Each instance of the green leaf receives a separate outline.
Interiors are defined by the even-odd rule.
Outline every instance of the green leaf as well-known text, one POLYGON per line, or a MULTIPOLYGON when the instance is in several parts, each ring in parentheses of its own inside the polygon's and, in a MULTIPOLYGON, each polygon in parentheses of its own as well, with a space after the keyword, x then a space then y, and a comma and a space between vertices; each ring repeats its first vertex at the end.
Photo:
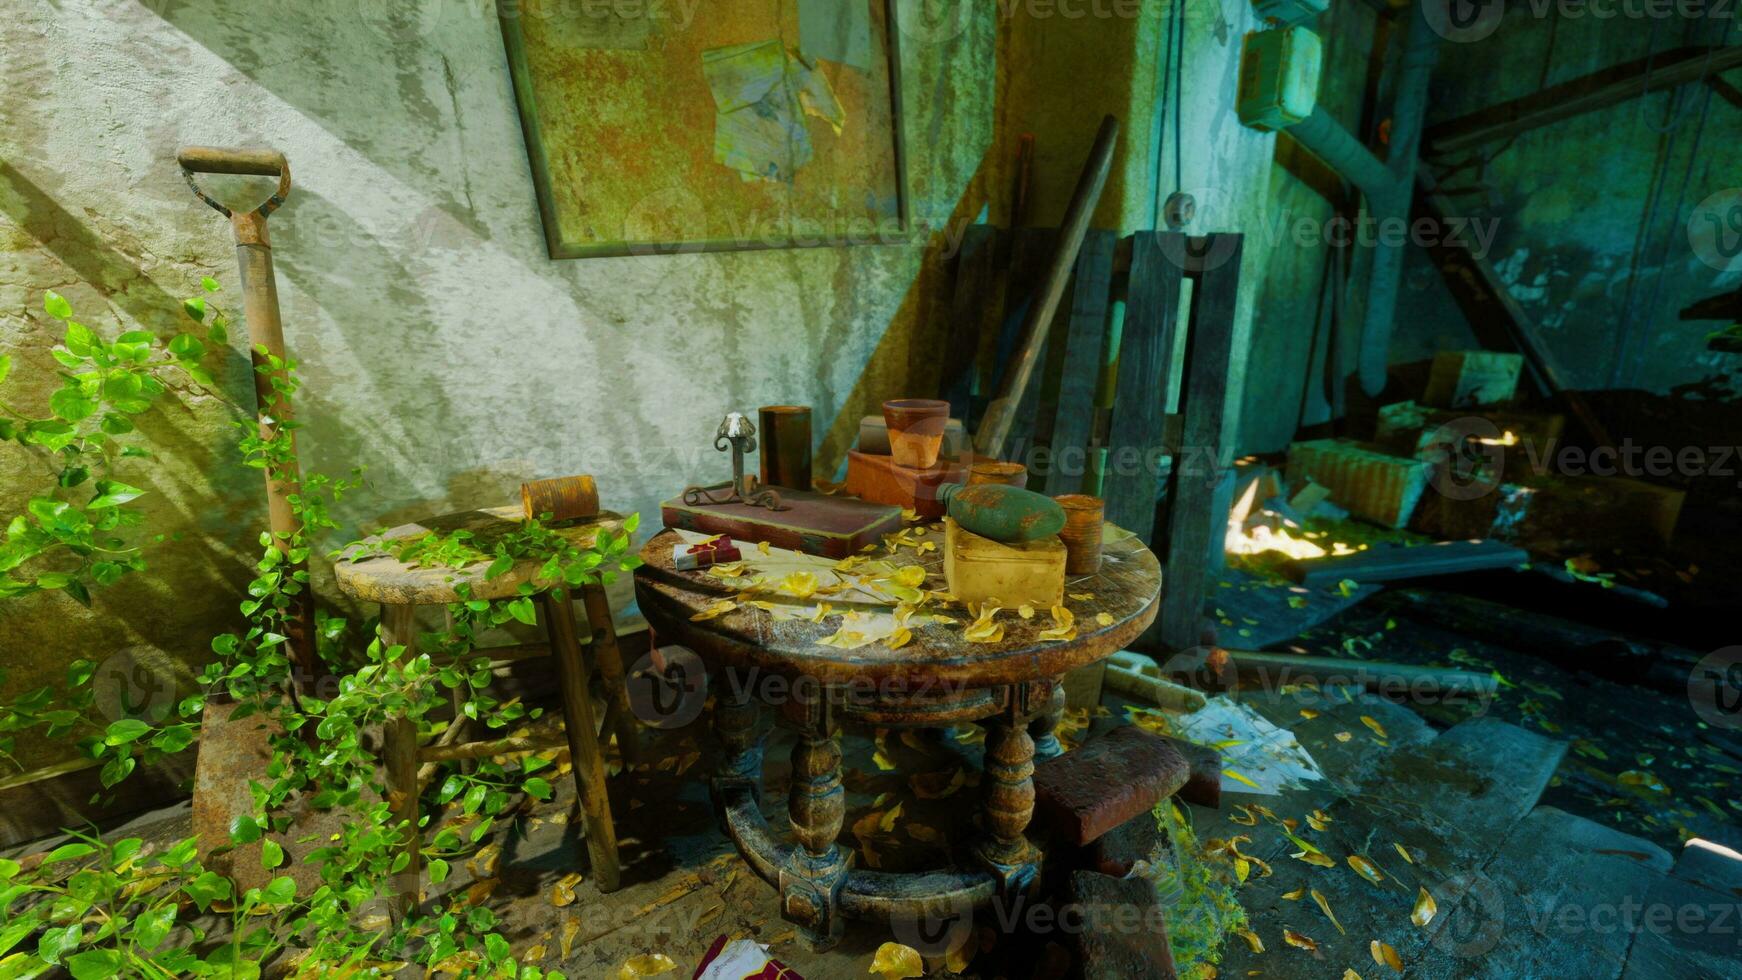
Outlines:
POLYGON ((532 601, 529 597, 522 597, 507 603, 507 610, 514 619, 526 625, 533 626, 537 625, 536 615, 532 601))
POLYGON ((129 754, 113 756, 101 769, 99 775, 100 781, 104 788, 111 788, 124 780, 136 767, 138 761, 129 754))
POLYGON ((168 346, 170 353, 181 360, 197 360, 205 354, 206 350, 204 343, 194 336, 187 334, 182 334, 173 339, 168 346))
POLYGON ((262 835, 261 827, 253 817, 245 814, 241 814, 232 819, 229 830, 231 841, 236 844, 248 844, 260 840, 262 835))
POLYGON ((439 884, 445 881, 449 875, 450 867, 447 861, 440 859, 431 859, 428 863, 429 880, 433 884, 439 884))
POLYGON ((188 316, 197 322, 203 321, 206 314, 207 306, 203 297, 194 297, 184 301, 184 310, 188 316))
POLYGON ((192 881, 183 886, 183 890, 200 908, 204 912, 212 901, 229 898, 231 894, 231 881, 211 871, 205 871, 192 881))
POLYGON ((78 953, 68 958, 65 964, 75 980, 106 980, 119 975, 122 961, 120 951, 113 949, 93 949, 78 953))
POLYGON ((176 918, 176 907, 172 904, 168 904, 148 911, 135 918, 131 931, 131 938, 144 952, 150 952, 163 942, 175 924, 176 918))
POLYGON ((60 388, 50 396, 49 407, 56 416, 69 422, 76 422, 85 419, 96 411, 98 404, 96 400, 86 395, 78 385, 60 388))
POLYGON ((22 866, 16 861, 8 859, 0 859, 0 882, 9 881, 16 875, 22 866))
POLYGON ((552 793, 551 784, 545 779, 538 777, 526 779, 522 784, 522 789, 528 794, 542 801, 550 800, 552 793))
POLYGON ((276 868, 284 862, 284 855, 282 847, 275 841, 268 839, 263 842, 261 863, 263 868, 269 870, 276 868))
POLYGON ((261 900, 268 904, 278 905, 287 904, 294 901, 296 896, 296 888, 294 880, 287 876, 279 876, 269 883, 261 893, 261 900))
POLYGON ((86 507, 87 510, 97 510, 119 506, 130 502, 145 494, 144 490, 116 481, 100 481, 97 485, 99 493, 86 507))
POLYGON ((75 922, 66 926, 45 931, 38 942, 37 955, 47 962, 56 963, 66 952, 78 948, 82 935, 81 923, 75 922))
POLYGON ((486 949, 489 960, 494 963, 498 963, 506 959, 510 953, 510 945, 506 939, 497 933, 491 933, 485 938, 486 949))
POLYGON ((4 381, 11 371, 12 361, 10 355, 0 355, 0 383, 4 381))
POLYGON ((161 864, 172 867, 181 867, 196 857, 198 837, 190 837, 182 840, 169 850, 163 853, 158 859, 161 864))
POLYGON ((219 282, 210 276, 206 276, 201 278, 201 288, 207 292, 215 292, 221 289, 219 282))
POLYGON ((43 859, 42 864, 44 866, 87 856, 96 852, 96 847, 80 841, 63 845, 53 850, 43 859))
POLYGON ((151 726, 145 722, 137 719, 126 718, 118 720, 110 724, 105 733, 104 742, 110 746, 119 746, 133 742, 151 730, 151 726))
POLYGON ((55 291, 49 290, 45 292, 44 309, 49 315, 57 319, 66 320, 72 316, 72 310, 67 300, 55 291))

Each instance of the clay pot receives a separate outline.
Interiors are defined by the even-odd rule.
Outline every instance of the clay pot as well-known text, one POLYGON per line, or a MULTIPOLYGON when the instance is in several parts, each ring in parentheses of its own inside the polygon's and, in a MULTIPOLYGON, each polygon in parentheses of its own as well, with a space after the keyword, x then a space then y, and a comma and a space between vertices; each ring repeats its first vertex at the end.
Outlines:
POLYGON ((930 469, 937 464, 945 429, 949 419, 950 405, 947 401, 922 399, 899 399, 883 403, 883 413, 888 428, 891 454, 897 465, 918 469, 930 469))
POLYGON ((1104 500, 1079 493, 1054 498, 1064 511, 1066 524, 1059 534, 1067 549, 1066 572, 1070 575, 1092 574, 1099 571, 1102 557, 1102 535, 1104 520, 1104 500))
POLYGON ((969 485, 998 484, 1025 488, 1027 481, 1027 469, 1022 463, 987 460, 972 464, 968 480, 969 485))

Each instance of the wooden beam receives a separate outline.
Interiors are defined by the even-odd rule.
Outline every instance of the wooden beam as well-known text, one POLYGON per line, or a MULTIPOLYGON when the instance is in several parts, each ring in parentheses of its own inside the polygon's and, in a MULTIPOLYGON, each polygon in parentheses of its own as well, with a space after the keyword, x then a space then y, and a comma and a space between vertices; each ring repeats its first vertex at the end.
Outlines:
POLYGON ((1103 492, 1106 520, 1137 535, 1146 545, 1152 541, 1160 485, 1159 458, 1170 453, 1166 398, 1183 278, 1182 268, 1166 257, 1164 238, 1183 239, 1178 233, 1144 232, 1132 237, 1129 280, 1108 439, 1103 492))
POLYGON ((1735 107, 1742 108, 1742 91, 1722 77, 1717 75, 1712 75, 1706 79, 1706 83, 1715 93, 1735 107))
POLYGON ((1572 117, 1607 108, 1648 93, 1677 87, 1742 65, 1742 45, 1716 47, 1702 46, 1673 49, 1576 78, 1429 128, 1425 140, 1429 154, 1439 156, 1463 152, 1572 117))
POLYGON ((1289 561, 1282 568, 1288 577, 1309 588, 1327 587, 1347 579, 1364 584, 1485 570, 1509 568, 1528 562, 1531 556, 1525 550, 1497 541, 1454 541, 1408 547, 1376 548, 1350 555, 1289 561))

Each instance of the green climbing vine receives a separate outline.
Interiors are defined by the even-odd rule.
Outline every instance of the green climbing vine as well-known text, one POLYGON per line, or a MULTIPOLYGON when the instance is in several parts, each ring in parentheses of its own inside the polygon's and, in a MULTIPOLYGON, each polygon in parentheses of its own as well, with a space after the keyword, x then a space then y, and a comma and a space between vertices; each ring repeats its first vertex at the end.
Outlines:
MULTIPOLYGON (((257 716, 270 737, 272 760, 250 787, 254 813, 234 818, 226 842, 183 840, 158 853, 138 838, 110 843, 82 834, 35 863, 0 860, 0 978, 32 977, 61 967, 76 977, 258 976, 268 967, 291 976, 390 968, 404 961, 463 976, 547 977, 536 964, 517 964, 489 908, 442 896, 383 927, 375 911, 408 861, 406 843, 418 838, 431 885, 446 881, 452 861, 478 848, 501 818, 525 798, 550 799, 549 756, 490 759, 434 779, 419 828, 394 823, 371 731, 408 719, 429 739, 462 719, 496 730, 535 720, 541 712, 490 694, 491 662, 477 651, 480 633, 515 623, 532 624, 537 589, 604 583, 638 563, 629 550, 635 518, 581 546, 541 520, 530 520, 487 541, 467 531, 355 542, 331 555, 386 553, 412 564, 458 570, 484 565, 487 580, 536 563, 537 577, 503 600, 474 599, 464 592, 443 629, 421 635, 415 649, 385 646, 368 627, 355 638, 347 620, 316 612, 316 646, 328 676, 318 692, 294 696, 290 644, 295 610, 311 588, 306 564, 320 539, 339 529, 334 506, 364 484, 359 472, 340 477, 305 472, 290 500, 296 531, 260 535, 261 552, 240 608, 246 627, 214 638, 199 687, 163 718, 102 719, 96 711, 91 661, 70 664, 64 681, 0 701, 0 757, 10 758, 20 731, 56 738, 77 732, 105 787, 196 743, 209 698, 232 703, 230 721, 257 716), (327 841, 293 841, 295 816, 308 810, 342 813, 344 829, 327 841), (204 856, 257 861, 268 884, 245 890, 201 861, 204 856), (299 889, 288 867, 298 860, 312 867, 318 886, 299 889)), ((93 590, 147 568, 143 546, 154 538, 135 502, 148 492, 115 478, 119 460, 150 460, 132 421, 183 382, 217 391, 204 359, 227 346, 227 317, 209 300, 219 284, 209 278, 181 312, 190 324, 166 340, 149 331, 129 331, 108 342, 75 320, 65 299, 49 292, 44 308, 66 331, 53 357, 68 370, 40 419, 0 402, 0 435, 49 460, 54 484, 10 522, 0 553, 0 599, 59 589, 90 606, 93 590)), ((271 400, 238 424, 241 461, 275 479, 296 471, 296 425, 287 409, 299 386, 296 362, 259 351, 255 364, 271 400)), ((0 356, 0 383, 12 367, 0 356)))

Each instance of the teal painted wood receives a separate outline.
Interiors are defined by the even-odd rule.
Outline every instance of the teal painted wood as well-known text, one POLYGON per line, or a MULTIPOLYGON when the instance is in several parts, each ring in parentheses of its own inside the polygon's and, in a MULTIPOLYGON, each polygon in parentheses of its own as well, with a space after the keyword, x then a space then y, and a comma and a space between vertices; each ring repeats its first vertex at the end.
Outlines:
POLYGON ((1184 239, 1178 233, 1140 233, 1132 238, 1132 257, 1110 428, 1103 491, 1107 521, 1130 530, 1146 543, 1152 541, 1159 488, 1159 465, 1164 443, 1166 405, 1164 401, 1176 326, 1183 268, 1164 253, 1163 239, 1184 239))
POLYGON ((1053 410, 1048 440, 1052 462, 1046 484, 1047 493, 1058 495, 1078 492, 1083 488, 1095 411, 1095 396, 1101 372, 1103 350, 1107 331, 1116 237, 1112 231, 1091 229, 1085 240, 1077 264, 1069 317, 1061 347, 1056 406, 1053 410))

